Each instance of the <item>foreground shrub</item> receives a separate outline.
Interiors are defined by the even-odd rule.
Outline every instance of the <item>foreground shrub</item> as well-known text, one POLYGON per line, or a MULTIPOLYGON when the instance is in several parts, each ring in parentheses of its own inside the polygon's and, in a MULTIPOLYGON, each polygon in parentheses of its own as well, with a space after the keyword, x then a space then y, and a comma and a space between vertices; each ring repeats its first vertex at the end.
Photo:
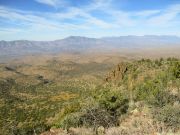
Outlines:
POLYGON ((162 91, 158 91, 160 92, 158 93, 154 96, 154 98, 149 101, 150 104, 155 106, 156 107, 162 107, 168 104, 174 105, 173 104, 180 99, 179 98, 177 95, 173 95, 169 93, 170 92, 163 90, 165 91, 160 90, 162 91))
POLYGON ((174 62, 171 70, 172 70, 173 74, 176 78, 180 78, 180 62, 178 61, 176 62, 174 62))
POLYGON ((91 126, 89 127, 94 127, 96 130, 98 126, 108 127, 117 125, 118 121, 117 117, 110 114, 106 109, 102 108, 89 108, 91 109, 87 109, 85 114, 81 116, 80 122, 81 120, 83 125, 88 127, 91 126))
POLYGON ((67 115, 62 119, 58 125, 56 125, 56 127, 60 127, 65 129, 69 129, 71 127, 80 127, 82 124, 81 120, 80 122, 81 114, 77 112, 78 113, 72 113, 67 115))
POLYGON ((119 124, 118 121, 119 116, 120 116, 126 113, 128 109, 128 102, 129 102, 127 98, 121 94, 119 90, 112 90, 111 88, 105 87, 105 88, 99 87, 93 92, 92 96, 87 99, 82 103, 81 104, 81 108, 79 111, 70 113, 65 116, 60 122, 58 126, 59 127, 67 128, 68 129, 70 127, 79 127, 81 126, 92 127, 95 129, 100 126, 107 127, 116 126, 119 124))
POLYGON ((148 102, 152 102, 150 101, 153 100, 157 97, 158 97, 159 93, 161 93, 161 92, 164 88, 161 82, 160 81, 152 80, 147 80, 147 81, 143 83, 136 87, 135 92, 136 101, 137 100, 143 100, 148 102))
POLYGON ((81 117, 81 121, 82 119, 84 125, 96 127, 100 126, 107 127, 115 126, 119 124, 118 121, 118 117, 126 113, 128 109, 129 106, 128 105, 129 101, 127 97, 125 95, 123 96, 119 90, 113 90, 112 87, 105 87, 101 88, 98 88, 94 94, 94 98, 96 102, 99 105, 93 106, 93 105, 85 109, 84 115, 81 117))
POLYGON ((160 109, 155 111, 154 114, 155 118, 162 122, 164 122, 166 125, 167 126, 171 128, 172 129, 174 129, 174 131, 180 128, 180 105, 173 106, 171 105, 168 105, 164 106, 164 107, 160 109))

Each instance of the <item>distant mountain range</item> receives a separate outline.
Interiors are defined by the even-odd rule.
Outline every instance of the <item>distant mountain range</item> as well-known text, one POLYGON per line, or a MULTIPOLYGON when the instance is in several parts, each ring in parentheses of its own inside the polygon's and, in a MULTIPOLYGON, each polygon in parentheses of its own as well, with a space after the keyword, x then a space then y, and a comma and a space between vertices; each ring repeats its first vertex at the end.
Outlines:
POLYGON ((97 49, 104 50, 116 49, 127 48, 138 48, 167 47, 180 47, 180 37, 174 36, 159 36, 150 35, 146 36, 128 36, 112 37, 96 38, 92 38, 76 36, 71 36, 60 40, 50 41, 30 41, 26 40, 6 41, 0 41, 0 56, 9 56, 24 55, 28 54, 47 53, 56 53, 63 52, 84 51, 99 50, 97 49))

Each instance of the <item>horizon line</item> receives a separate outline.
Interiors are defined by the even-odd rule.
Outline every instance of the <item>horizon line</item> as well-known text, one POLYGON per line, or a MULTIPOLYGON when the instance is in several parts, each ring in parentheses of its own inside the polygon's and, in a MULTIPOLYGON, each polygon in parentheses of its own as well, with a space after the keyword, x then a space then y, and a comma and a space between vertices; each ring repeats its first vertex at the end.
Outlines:
POLYGON ((2 40, 4 39, 0 40, 0 42, 5 41, 5 42, 18 41, 28 41, 43 42, 48 42, 61 40, 73 37, 90 38, 88 39, 92 38, 90 39, 96 39, 111 38, 126 37, 134 36, 135 37, 142 37, 149 36, 164 37, 162 36, 166 37, 170 36, 168 37, 173 37, 180 38, 180 36, 178 35, 155 35, 149 34, 151 35, 125 35, 113 36, 109 36, 95 37, 85 36, 81 36, 75 35, 77 36, 73 35, 67 36, 66 37, 52 40, 32 40, 34 39, 30 40, 28 39, 24 39, 10 40, 2 40))

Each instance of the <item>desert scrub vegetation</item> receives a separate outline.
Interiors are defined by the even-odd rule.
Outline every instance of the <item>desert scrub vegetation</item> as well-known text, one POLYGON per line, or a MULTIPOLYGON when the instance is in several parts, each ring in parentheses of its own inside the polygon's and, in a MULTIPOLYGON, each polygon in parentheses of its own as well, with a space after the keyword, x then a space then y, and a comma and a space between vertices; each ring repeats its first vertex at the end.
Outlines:
POLYGON ((47 65, 39 66, 35 68, 37 74, 33 75, 28 75, 26 71, 30 70, 33 71, 33 68, 28 70, 29 66, 21 67, 16 66, 17 73, 6 67, 6 65, 2 65, 0 72, 5 72, 7 69, 9 73, 14 72, 10 75, 0 77, 0 134, 16 134, 20 135, 29 134, 38 134, 44 131, 48 130, 52 127, 68 129, 72 127, 79 128, 91 128, 96 131, 98 127, 111 128, 121 126, 123 120, 129 115, 131 115, 131 111, 139 109, 135 105, 136 103, 143 102, 149 109, 153 119, 165 125, 167 129, 171 129, 175 132, 179 130, 180 120, 180 108, 179 104, 180 100, 180 60, 175 58, 161 59, 156 60, 146 59, 121 63, 111 71, 107 73, 109 65, 105 64, 89 63, 91 64, 62 63, 59 61, 47 62, 47 65), (47 71, 38 73, 42 69, 47 71), (24 73, 20 73, 23 68, 24 73))
POLYGON ((168 105, 163 106, 163 107, 156 110, 154 110, 154 117, 165 124, 167 127, 175 132, 175 131, 179 130, 180 126, 180 105, 176 104, 178 105, 173 105, 173 106, 168 104, 168 105))
POLYGON ((70 111, 70 113, 66 115, 64 115, 65 117, 56 125, 54 126, 59 127, 66 128, 75 127, 82 127, 80 126, 90 127, 96 130, 98 127, 102 126, 107 128, 110 127, 119 125, 119 121, 118 118, 122 115, 126 113, 128 109, 128 102, 129 102, 127 97, 122 95, 123 94, 116 90, 116 91, 111 90, 111 87, 105 86, 107 87, 99 87, 93 90, 90 97, 88 99, 84 100, 84 103, 80 103, 81 105, 79 106, 81 106, 79 110, 75 112, 74 111, 70 111))
MULTIPOLYGON (((149 108, 154 120, 161 122, 163 122, 168 129, 172 129, 174 132, 179 130, 180 120, 179 122, 180 112, 179 104, 180 100, 180 95, 179 91, 180 87, 179 71, 180 69, 179 64, 180 60, 173 58, 164 59, 163 58, 155 60, 144 59, 137 61, 122 63, 117 66, 113 71, 109 73, 105 80, 105 85, 100 85, 95 87, 95 89, 90 91, 89 96, 91 100, 83 103, 88 105, 88 102, 93 102, 88 106, 84 106, 81 103, 79 111, 71 113, 65 118, 59 127, 67 128, 70 127, 81 127, 83 126, 88 127, 92 127, 96 129, 101 126, 107 128, 121 125, 121 118, 126 116, 133 108, 130 101, 134 101, 132 103, 140 102, 144 102, 149 108)), ((86 100, 82 100, 82 102, 86 100)))
POLYGON ((72 113, 80 111, 81 104, 86 97, 88 97, 91 91, 95 86, 103 81, 101 76, 97 74, 105 73, 105 71, 109 65, 108 64, 102 65, 95 63, 84 64, 84 65, 73 63, 69 63, 58 61, 51 62, 51 60, 44 63, 33 64, 29 65, 19 64, 11 64, 11 66, 4 64, 0 65, 0 134, 6 135, 13 134, 23 135, 27 134, 38 134, 42 132, 47 130, 58 122, 63 121, 63 119, 67 119, 66 117, 72 113), (93 67, 93 71, 89 70, 93 67), (90 78, 94 78, 93 80, 90 78))

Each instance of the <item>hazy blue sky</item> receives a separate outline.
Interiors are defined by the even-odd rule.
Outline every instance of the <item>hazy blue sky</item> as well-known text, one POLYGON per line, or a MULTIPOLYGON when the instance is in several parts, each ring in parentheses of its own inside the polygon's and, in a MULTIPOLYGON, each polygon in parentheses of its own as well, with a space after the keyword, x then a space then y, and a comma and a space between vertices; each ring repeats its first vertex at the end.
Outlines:
POLYGON ((17 40, 21 39, 34 40, 49 40, 60 39, 71 35, 78 36, 99 37, 110 36, 133 35, 175 35, 180 36, 180 0, 0 0, 0 40, 17 40))

